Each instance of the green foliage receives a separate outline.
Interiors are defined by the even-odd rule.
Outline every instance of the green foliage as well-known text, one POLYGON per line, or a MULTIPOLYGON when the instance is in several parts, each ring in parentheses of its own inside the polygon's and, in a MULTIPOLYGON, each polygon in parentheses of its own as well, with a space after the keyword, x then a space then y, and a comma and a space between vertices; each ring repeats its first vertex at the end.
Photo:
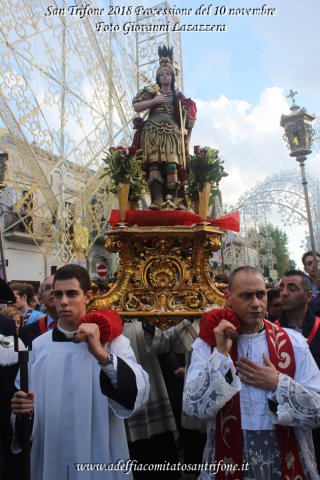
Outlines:
MULTIPOLYGON (((285 231, 281 230, 279 227, 275 227, 271 224, 267 225, 259 228, 259 237, 272 238, 275 244, 274 248, 272 249, 272 253, 277 259, 276 263, 274 267, 277 271, 280 278, 286 270, 291 269, 296 267, 295 262, 290 258, 288 248, 288 237, 285 231)), ((257 243, 261 243, 254 240, 254 230, 248 231, 248 237, 252 239, 252 244, 256 246, 257 243)), ((264 256, 267 252, 266 248, 260 247, 258 252, 264 256)), ((269 272, 267 268, 263 275, 269 276, 269 272)))
POLYGON ((120 146, 116 148, 110 147, 109 152, 105 152, 106 156, 102 160, 105 162, 104 173, 101 177, 109 177, 109 183, 108 183, 105 191, 117 194, 119 187, 123 184, 130 183, 129 194, 129 200, 136 201, 147 191, 147 185, 144 172, 142 169, 142 151, 132 147, 125 148, 120 146))
POLYGON ((199 200, 199 191, 203 190, 205 183, 211 183, 211 201, 214 196, 218 194, 218 185, 222 178, 228 175, 224 170, 223 163, 225 162, 219 158, 219 151, 215 149, 208 147, 201 148, 198 146, 194 148, 195 154, 190 156, 187 161, 187 165, 189 170, 188 181, 186 188, 186 194, 189 199, 194 202, 199 200))

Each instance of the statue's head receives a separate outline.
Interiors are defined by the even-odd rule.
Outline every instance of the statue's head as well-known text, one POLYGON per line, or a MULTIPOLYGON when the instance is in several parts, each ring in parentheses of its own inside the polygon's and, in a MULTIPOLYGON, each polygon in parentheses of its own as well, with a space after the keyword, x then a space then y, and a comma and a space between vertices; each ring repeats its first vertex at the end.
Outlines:
POLYGON ((171 88, 173 91, 175 80, 175 72, 173 64, 173 47, 169 48, 164 46, 158 48, 159 62, 159 66, 156 73, 156 81, 159 86, 161 86, 161 78, 159 77, 164 75, 164 72, 171 75, 171 88))

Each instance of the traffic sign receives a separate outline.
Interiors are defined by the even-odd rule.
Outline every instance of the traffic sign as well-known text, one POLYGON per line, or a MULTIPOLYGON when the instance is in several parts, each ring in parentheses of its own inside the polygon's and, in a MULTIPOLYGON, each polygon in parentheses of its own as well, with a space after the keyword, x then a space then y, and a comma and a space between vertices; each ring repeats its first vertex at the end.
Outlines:
POLYGON ((96 270, 98 276, 101 277, 105 277, 107 273, 107 266, 103 264, 102 264, 98 265, 98 266, 96 270))

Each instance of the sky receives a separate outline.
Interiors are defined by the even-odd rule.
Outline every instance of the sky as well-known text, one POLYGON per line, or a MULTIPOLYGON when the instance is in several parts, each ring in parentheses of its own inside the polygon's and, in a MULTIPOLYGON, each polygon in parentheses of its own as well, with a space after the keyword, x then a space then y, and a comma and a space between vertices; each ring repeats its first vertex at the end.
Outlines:
MULTIPOLYGON (((318 27, 320 15, 320 0, 274 0, 264 5, 276 9, 276 16, 227 16, 184 17, 182 23, 227 24, 227 32, 186 32, 182 34, 184 85, 185 94, 196 100, 198 108, 198 118, 190 144, 208 145, 219 149, 229 176, 221 182, 223 200, 228 204, 236 204, 239 197, 267 177, 284 170, 300 170, 297 162, 291 157, 282 137, 284 132, 280 124, 280 115, 289 113, 291 102, 286 96, 291 89, 298 92, 295 102, 312 114, 319 115, 319 87, 320 65, 317 59, 320 48, 320 37, 318 27)), ((289 250, 298 267, 303 267, 300 260, 304 249, 301 245, 307 225, 289 228, 283 227, 289 235, 289 250)), ((254 0, 226 0, 219 5, 228 8, 260 8, 265 2, 254 0)), ((315 140, 313 151, 306 161, 307 172, 314 178, 319 178, 319 154, 315 140)), ((202 3, 176 0, 176 7, 189 6, 195 9, 202 3)), ((281 225, 274 216, 274 221, 281 225)))

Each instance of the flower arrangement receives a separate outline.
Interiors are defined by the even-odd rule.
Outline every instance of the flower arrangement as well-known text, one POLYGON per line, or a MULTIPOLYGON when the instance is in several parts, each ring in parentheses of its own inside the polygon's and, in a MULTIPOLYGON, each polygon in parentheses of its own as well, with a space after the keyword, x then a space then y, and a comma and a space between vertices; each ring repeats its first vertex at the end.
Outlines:
POLYGON ((224 170, 223 164, 224 162, 219 156, 219 151, 209 147, 202 147, 198 145, 194 147, 194 154, 187 159, 187 166, 189 171, 188 176, 188 180, 186 188, 186 194, 188 199, 194 203, 199 201, 199 191, 203 190, 206 183, 210 183, 211 187, 210 200, 212 201, 214 196, 218 195, 218 185, 222 178, 228 175, 224 170))
POLYGON ((101 159, 105 162, 104 173, 101 178, 107 176, 110 178, 108 185, 107 183, 106 191, 116 194, 122 184, 129 184, 129 201, 137 201, 147 190, 147 185, 144 172, 142 168, 142 151, 133 146, 127 147, 120 146, 116 147, 110 147, 108 152, 105 152, 106 156, 101 159))

